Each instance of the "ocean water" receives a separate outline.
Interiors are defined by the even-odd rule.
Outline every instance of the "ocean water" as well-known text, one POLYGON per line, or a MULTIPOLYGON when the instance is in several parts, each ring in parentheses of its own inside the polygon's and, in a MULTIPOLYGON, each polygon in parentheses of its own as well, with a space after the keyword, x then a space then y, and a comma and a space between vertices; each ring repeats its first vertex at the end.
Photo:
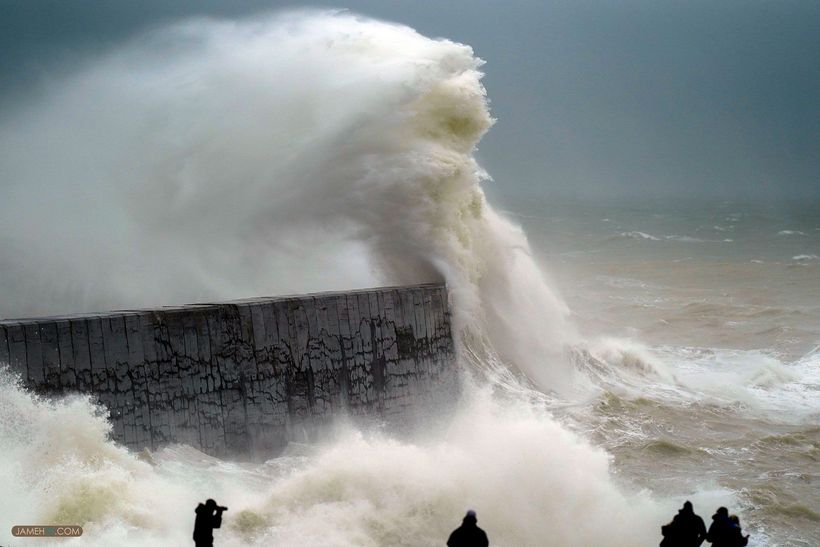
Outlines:
MULTIPOLYGON (((585 339, 593 340, 581 361, 602 391, 588 404, 566 411, 565 418, 613 456, 613 468, 619 475, 654 492, 694 499, 710 493, 731 493, 734 507, 757 545, 814 545, 820 542, 820 497, 817 492, 820 445, 820 306, 820 210, 816 204, 682 203, 605 204, 561 203, 532 199, 509 202, 508 214, 522 223, 572 311, 585 339)), ((700 513, 707 518, 714 508, 707 504, 700 513)))
POLYGON ((816 209, 715 205, 557 205, 550 197, 486 199, 488 176, 474 158, 475 146, 493 122, 481 80, 482 63, 466 45, 423 37, 407 27, 331 12, 291 12, 251 21, 192 20, 154 31, 93 60, 0 118, 0 170, 5 192, 0 208, 0 316, 11 317, 439 280, 448 282, 460 360, 471 370, 459 408, 412 438, 340 421, 334 434, 318 445, 291 444, 284 454, 259 463, 220 461, 183 445, 135 455, 110 440, 105 412, 85 396, 43 401, 20 387, 7 372, 0 372, 0 508, 0 542, 7 544, 11 524, 68 522, 85 526, 84 537, 60 542, 81 545, 164 545, 190 542, 195 504, 210 496, 231 508, 217 537, 221 545, 437 545, 472 507, 495 545, 651 545, 686 498, 706 520, 719 504, 739 514, 753 545, 813 545, 818 543, 817 471, 820 406, 820 223, 816 209))

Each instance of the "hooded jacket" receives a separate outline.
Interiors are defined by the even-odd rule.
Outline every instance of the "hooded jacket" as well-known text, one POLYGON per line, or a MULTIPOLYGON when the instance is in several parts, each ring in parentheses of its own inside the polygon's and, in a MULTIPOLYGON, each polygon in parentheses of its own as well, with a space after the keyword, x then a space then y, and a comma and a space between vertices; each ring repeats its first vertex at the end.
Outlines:
POLYGON ((707 541, 711 542, 712 547, 734 547, 734 542, 733 525, 726 514, 717 513, 711 517, 713 521, 710 526, 706 536, 707 541))
POLYGON ((462 525, 454 531, 453 531, 448 540, 447 547, 488 547, 489 543, 487 535, 482 529, 477 526, 477 518, 468 516, 463 519, 462 525))

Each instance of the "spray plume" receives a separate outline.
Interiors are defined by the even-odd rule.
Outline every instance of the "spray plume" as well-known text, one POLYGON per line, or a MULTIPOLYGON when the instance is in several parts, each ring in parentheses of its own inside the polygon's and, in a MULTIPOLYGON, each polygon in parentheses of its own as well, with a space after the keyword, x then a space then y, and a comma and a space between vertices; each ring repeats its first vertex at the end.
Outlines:
MULTIPOLYGON (((0 286, 4 316, 144 306, 270 294, 447 280, 463 358, 501 381, 514 384, 509 365, 543 388, 553 389, 571 380, 564 353, 577 339, 565 306, 537 267, 523 231, 492 210, 480 186, 487 176, 472 157, 479 140, 492 124, 477 59, 469 47, 444 40, 431 40, 406 27, 336 13, 298 12, 247 22, 193 21, 159 30, 89 65, 0 124, 0 178, 4 185, 0 214, 0 286)), ((232 500, 223 540, 229 545, 322 543, 311 533, 329 529, 328 545, 413 545, 438 542, 469 502, 500 544, 522 544, 631 545, 652 541, 656 509, 645 496, 626 497, 610 482, 608 458, 526 402, 492 396, 490 388, 472 388, 447 429, 407 443, 351 431, 317 452, 246 467, 210 459, 182 446, 156 453, 156 469, 106 440, 108 424, 86 399, 41 402, 5 380, 0 390, 1 477, 10 490, 3 513, 27 521, 55 521, 61 516, 88 525, 88 543, 150 545, 185 540, 178 527, 201 496, 232 500), (76 435, 54 435, 68 423, 76 435), (192 484, 191 469, 209 480, 192 484), (30 469, 51 468, 48 478, 30 469)))

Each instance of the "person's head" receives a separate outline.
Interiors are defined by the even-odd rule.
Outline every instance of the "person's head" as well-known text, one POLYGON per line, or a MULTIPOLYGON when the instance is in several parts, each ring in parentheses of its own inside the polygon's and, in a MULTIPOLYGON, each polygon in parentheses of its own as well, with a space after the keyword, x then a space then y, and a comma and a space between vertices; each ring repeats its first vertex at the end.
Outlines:
POLYGON ((693 506, 691 502, 687 500, 683 505, 683 512, 693 512, 693 506))
POLYGON ((716 512, 717 515, 724 518, 728 518, 728 509, 724 507, 719 507, 716 512))
POLYGON ((476 513, 475 511, 471 509, 472 510, 468 510, 463 520, 466 523, 470 523, 475 524, 477 521, 476 513))
POLYGON ((731 515, 730 517, 729 515, 729 520, 734 524, 739 526, 739 517, 736 515, 731 515))
POLYGON ((216 501, 212 499, 208 499, 205 503, 205 506, 210 509, 215 509, 217 506, 216 501))

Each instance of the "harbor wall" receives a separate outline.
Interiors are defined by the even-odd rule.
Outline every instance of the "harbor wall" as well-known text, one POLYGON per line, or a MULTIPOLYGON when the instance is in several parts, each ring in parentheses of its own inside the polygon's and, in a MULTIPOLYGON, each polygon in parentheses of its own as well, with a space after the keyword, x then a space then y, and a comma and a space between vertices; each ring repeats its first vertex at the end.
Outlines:
POLYGON ((133 449, 156 449, 171 443, 186 443, 214 456, 238 455, 273 456, 291 441, 312 441, 340 415, 398 422, 414 419, 437 404, 457 399, 458 383, 446 288, 441 283, 334 293, 251 299, 231 302, 71 316, 0 321, 0 363, 7 362, 28 387, 47 397, 75 393, 90 394, 109 411, 113 439, 133 449))

